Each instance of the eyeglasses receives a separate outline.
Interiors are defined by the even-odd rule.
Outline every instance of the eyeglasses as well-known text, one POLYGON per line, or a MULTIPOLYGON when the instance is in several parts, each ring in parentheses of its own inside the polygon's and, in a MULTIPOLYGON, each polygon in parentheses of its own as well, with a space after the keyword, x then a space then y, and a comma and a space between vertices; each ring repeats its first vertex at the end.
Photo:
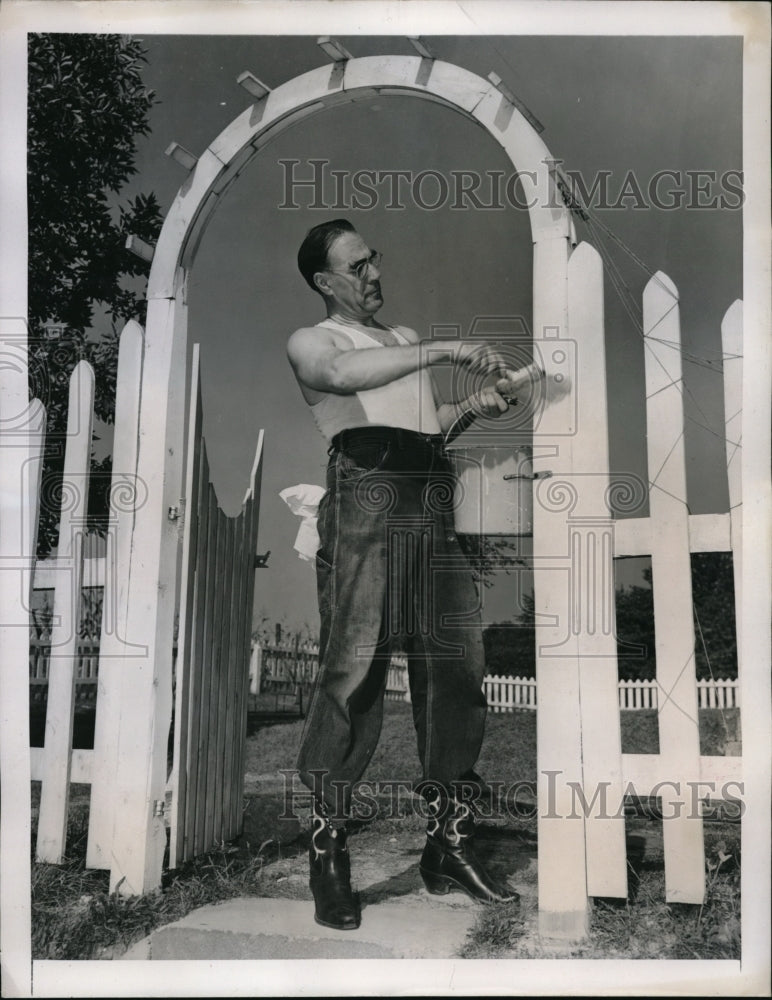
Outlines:
POLYGON ((379 267, 383 256, 380 251, 372 250, 368 257, 349 266, 349 270, 345 271, 341 271, 336 269, 328 268, 331 272, 347 275, 354 274, 360 281, 365 280, 368 274, 368 270, 370 266, 377 268, 379 267))

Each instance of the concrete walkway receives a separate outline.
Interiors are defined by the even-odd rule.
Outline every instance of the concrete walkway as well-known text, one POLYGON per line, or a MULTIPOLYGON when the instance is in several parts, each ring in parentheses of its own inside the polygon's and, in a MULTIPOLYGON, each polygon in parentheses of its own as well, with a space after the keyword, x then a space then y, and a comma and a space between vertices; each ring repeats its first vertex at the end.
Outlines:
MULTIPOLYGON (((483 909, 460 891, 441 896, 427 893, 417 868, 425 837, 422 829, 387 832, 383 828, 351 837, 352 883, 359 894, 362 916, 361 927, 351 931, 338 931, 319 926, 314 920, 305 854, 281 857, 265 866, 255 887, 262 894, 201 907, 174 923, 159 928, 119 957, 127 959, 272 959, 351 958, 447 959, 458 957, 483 909)), ((507 838, 506 832, 491 831, 480 840, 478 852, 490 871, 519 891, 524 909, 534 911, 536 893, 536 853, 507 838)))
MULTIPOLYGON (((245 817, 244 849, 270 841, 279 846, 278 855, 263 867, 253 886, 256 894, 198 908, 177 922, 158 928, 117 958, 165 960, 353 958, 446 959, 458 956, 483 909, 460 891, 442 896, 428 894, 417 867, 425 842, 425 820, 420 817, 378 821, 353 832, 349 839, 353 888, 358 892, 362 917, 359 929, 339 932, 316 924, 308 878, 307 843, 308 816, 284 819, 283 782, 277 775, 247 774, 246 786, 252 805, 245 817)), ((535 912, 536 888, 536 840, 501 824, 488 824, 477 832, 476 852, 491 874, 518 890, 525 910, 535 912)))
POLYGON ((355 930, 342 932, 319 926, 314 921, 312 904, 306 901, 276 898, 248 898, 200 908, 179 921, 156 930, 122 957, 126 959, 181 960, 387 958, 412 959, 423 958, 448 959, 458 954, 476 917, 476 907, 454 907, 438 905, 431 916, 422 903, 383 902, 363 909, 361 926, 355 930))

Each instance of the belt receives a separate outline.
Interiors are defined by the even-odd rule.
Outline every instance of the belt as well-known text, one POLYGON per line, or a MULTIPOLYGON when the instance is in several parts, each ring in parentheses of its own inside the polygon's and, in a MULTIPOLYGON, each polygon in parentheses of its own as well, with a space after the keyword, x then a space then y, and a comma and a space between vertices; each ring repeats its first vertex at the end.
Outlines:
POLYGON ((432 449, 442 452, 444 439, 442 434, 425 434, 404 428, 377 425, 352 428, 347 428, 341 431, 332 438, 329 452, 344 450, 349 445, 360 443, 387 443, 394 447, 405 450, 432 449))

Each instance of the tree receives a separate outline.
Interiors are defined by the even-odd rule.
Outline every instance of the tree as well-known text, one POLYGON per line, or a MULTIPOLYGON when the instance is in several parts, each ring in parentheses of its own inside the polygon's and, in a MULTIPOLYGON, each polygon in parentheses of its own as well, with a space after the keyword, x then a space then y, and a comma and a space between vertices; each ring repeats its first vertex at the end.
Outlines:
POLYGON ((508 536, 459 533, 457 537, 461 548, 474 573, 476 583, 487 589, 494 585, 490 575, 503 570, 508 575, 515 566, 526 567, 528 562, 521 557, 513 554, 517 549, 517 541, 508 536))
MULTIPOLYGON (((618 670, 620 679, 631 680, 652 680, 656 675, 655 640, 653 598, 652 588, 633 585, 622 587, 616 590, 616 623, 618 670)), ((651 569, 646 569, 642 574, 649 585, 651 581, 651 569)))
MULTIPOLYGON (((692 584, 695 632, 696 671, 698 679, 737 677, 737 665, 732 556, 725 552, 692 554, 692 584)), ((627 586, 616 589, 616 628, 619 677, 626 680, 653 679, 656 674, 655 627, 651 568, 642 573, 647 586, 627 586)), ((535 647, 538 631, 535 627, 534 600, 532 593, 523 596, 523 612, 516 622, 489 625, 483 632, 487 672, 503 676, 535 677, 535 647)))
MULTIPOLYGON (((139 194, 120 205, 117 195, 135 171, 135 140, 149 131, 148 114, 155 97, 142 83, 143 48, 137 40, 117 35, 40 34, 29 37, 28 82, 29 353, 31 393, 43 400, 47 410, 47 435, 41 501, 38 555, 46 555, 57 542, 58 507, 56 501, 63 464, 69 377, 78 360, 86 359, 94 366, 96 379, 95 413, 103 422, 113 421, 119 331, 129 318, 144 319, 142 290, 148 265, 125 250, 126 236, 134 233, 149 242, 156 241, 162 220, 155 196, 139 194), (95 339, 92 329, 96 309, 103 317, 95 339)), ((106 484, 109 480, 110 461, 94 465, 91 527, 104 530, 106 484)))
POLYGON ((522 596, 523 610, 515 623, 498 623, 487 626, 483 631, 486 665, 486 672, 498 676, 535 677, 535 656, 536 638, 534 597, 532 593, 527 593, 522 596))
POLYGON ((726 552, 708 552, 691 554, 693 599, 695 618, 697 675, 700 679, 714 677, 737 678, 737 653, 733 567, 732 553, 726 552))
MULTIPOLYGON (((731 678, 737 677, 737 653, 735 623, 732 554, 727 552, 692 553, 691 560, 692 595, 694 616, 696 669, 698 680, 712 677, 731 678)), ((647 587, 636 586, 626 587, 617 591, 616 600, 617 633, 620 677, 627 679, 650 679, 656 677, 655 640, 655 626, 652 583, 656 587, 650 567, 643 572, 647 587), (643 652, 637 656, 630 648, 630 644, 643 647, 643 652)))

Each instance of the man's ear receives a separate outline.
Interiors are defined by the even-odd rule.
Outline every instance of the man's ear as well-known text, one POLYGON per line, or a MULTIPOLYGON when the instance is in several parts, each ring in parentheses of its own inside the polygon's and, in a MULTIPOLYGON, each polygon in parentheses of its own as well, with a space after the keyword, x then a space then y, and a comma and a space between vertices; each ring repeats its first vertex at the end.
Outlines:
POLYGON ((324 272, 316 272, 313 276, 313 283, 323 296, 328 296, 331 292, 331 291, 327 277, 325 276, 324 272))

